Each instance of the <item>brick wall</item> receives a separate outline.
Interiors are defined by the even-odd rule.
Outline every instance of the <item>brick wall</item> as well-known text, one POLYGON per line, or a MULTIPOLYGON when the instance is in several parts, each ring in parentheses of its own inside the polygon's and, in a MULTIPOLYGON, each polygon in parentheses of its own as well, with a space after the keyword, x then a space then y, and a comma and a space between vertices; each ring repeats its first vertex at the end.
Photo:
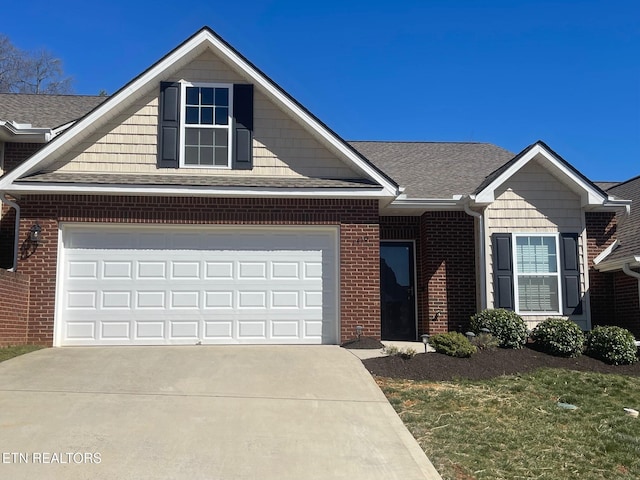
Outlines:
POLYGON ((454 330, 466 330, 470 318, 476 311, 476 279, 474 218, 463 212, 452 211, 450 212, 427 212, 420 218, 420 232, 422 252, 421 257, 421 268, 423 279, 423 315, 422 334, 426 326, 427 333, 439 333, 454 330))
POLYGON ((9 172, 22 163, 37 151, 44 146, 44 144, 34 143, 5 143, 4 160, 4 171, 5 173, 9 172))
POLYGON ((628 275, 623 272, 616 272, 610 275, 613 277, 613 284, 615 300, 615 324, 629 330, 634 334, 636 338, 640 338, 640 285, 637 279, 628 275))
POLYGON ((10 272, 0 268, 0 346, 15 345, 23 345, 28 343, 27 329, 28 325, 29 305, 29 276, 16 272, 10 272))
POLYGON ((615 309, 613 275, 609 273, 600 272, 595 269, 593 261, 600 253, 614 242, 616 238, 616 222, 615 213, 609 212, 586 212, 585 217, 586 221, 589 285, 589 294, 591 310, 591 317, 592 327, 599 325, 607 325, 615 323, 614 313, 615 309))
POLYGON ((22 248, 19 270, 31 278, 30 320, 28 336, 29 342, 50 345, 53 339, 53 321, 55 301, 56 266, 58 242, 58 221, 148 224, 232 224, 257 225, 340 225, 341 342, 355 336, 355 325, 364 325, 364 335, 380 338, 379 279, 379 240, 378 207, 376 200, 312 199, 232 199, 102 196, 62 196, 25 196, 20 200, 22 217, 20 237, 22 248), (41 244, 34 251, 26 241, 30 227, 37 221, 43 227, 41 244))

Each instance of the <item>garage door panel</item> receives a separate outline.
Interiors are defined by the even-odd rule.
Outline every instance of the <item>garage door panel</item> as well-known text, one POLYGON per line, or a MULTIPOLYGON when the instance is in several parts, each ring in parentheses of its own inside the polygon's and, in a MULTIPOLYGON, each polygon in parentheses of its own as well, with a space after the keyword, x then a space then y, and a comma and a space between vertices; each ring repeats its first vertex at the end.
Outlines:
POLYGON ((276 234, 225 230, 222 234, 215 230, 181 232, 177 229, 129 227, 130 231, 113 234, 70 229, 63 235, 64 253, 63 278, 59 317, 62 325, 58 330, 63 345, 122 344, 240 343, 336 343, 337 334, 335 229, 312 235, 305 231, 276 234))

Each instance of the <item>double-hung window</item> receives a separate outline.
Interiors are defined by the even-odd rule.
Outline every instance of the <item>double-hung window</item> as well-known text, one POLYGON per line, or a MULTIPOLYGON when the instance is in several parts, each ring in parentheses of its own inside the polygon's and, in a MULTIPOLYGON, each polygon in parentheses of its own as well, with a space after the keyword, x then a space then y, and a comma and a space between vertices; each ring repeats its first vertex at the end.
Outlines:
POLYGON ((561 289, 558 236, 554 234, 539 234, 533 235, 515 234, 513 247, 514 269, 514 284, 516 296, 516 309, 517 313, 546 314, 561 314, 561 289))
POLYGON ((186 167, 231 168, 232 123, 233 89, 231 84, 199 84, 183 83, 182 88, 183 107, 182 116, 184 120, 182 124, 183 132, 181 136, 183 143, 181 150, 184 154, 181 160, 181 166, 186 167))

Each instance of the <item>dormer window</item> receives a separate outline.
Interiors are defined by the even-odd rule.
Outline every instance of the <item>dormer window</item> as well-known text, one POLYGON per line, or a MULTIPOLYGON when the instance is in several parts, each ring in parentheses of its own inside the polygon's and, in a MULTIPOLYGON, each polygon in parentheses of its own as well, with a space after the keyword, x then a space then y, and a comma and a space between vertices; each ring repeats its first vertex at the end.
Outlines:
POLYGON ((231 130, 232 118, 232 85, 220 84, 183 84, 184 98, 183 114, 184 122, 182 126, 184 134, 183 138, 181 166, 188 167, 208 167, 231 168, 231 147, 233 134, 231 130))
POLYGON ((253 103, 253 84, 229 84, 178 82, 161 84, 159 102, 158 155, 158 168, 207 168, 230 169, 252 169, 253 103))

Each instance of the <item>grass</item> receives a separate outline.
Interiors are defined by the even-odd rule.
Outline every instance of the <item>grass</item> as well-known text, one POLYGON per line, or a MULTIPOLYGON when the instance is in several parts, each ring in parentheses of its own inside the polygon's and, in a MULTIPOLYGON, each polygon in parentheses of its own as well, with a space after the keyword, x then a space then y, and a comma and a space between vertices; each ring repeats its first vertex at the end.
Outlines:
POLYGON ((552 369, 543 369, 528 375, 500 377, 492 380, 473 382, 433 383, 377 378, 380 387, 444 479, 470 480, 475 479, 635 479, 640 478, 640 419, 625 415, 623 407, 640 409, 640 378, 552 369), (557 406, 558 401, 577 405, 577 410, 566 410, 557 406))
POLYGON ((0 362, 8 360, 17 356, 32 352, 40 349, 44 347, 33 345, 27 345, 23 346, 16 346, 0 347, 0 362))

